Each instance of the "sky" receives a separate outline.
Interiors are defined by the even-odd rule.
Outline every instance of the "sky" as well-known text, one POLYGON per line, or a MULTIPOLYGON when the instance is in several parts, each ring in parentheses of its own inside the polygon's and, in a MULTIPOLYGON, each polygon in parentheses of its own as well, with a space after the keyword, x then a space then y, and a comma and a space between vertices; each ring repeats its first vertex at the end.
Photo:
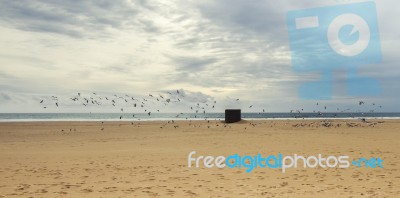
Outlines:
MULTIPOLYGON (((400 58, 397 53, 400 49, 400 24, 395 21, 400 17, 398 10, 400 2, 393 0, 382 0, 376 1, 382 58, 380 63, 362 66, 361 72, 379 80, 381 87, 381 94, 376 96, 353 97, 339 92, 334 94, 332 99, 322 101, 301 99, 298 94, 299 85, 308 80, 316 78, 318 74, 300 74, 293 70, 286 18, 288 11, 310 8, 355 3, 365 1, 337 0, 304 0, 300 1, 288 0, 277 1, 267 0, 231 0, 219 1, 171 0, 161 1, 139 0, 118 0, 110 1, 102 0, 82 1, 76 0, 64 1, 60 0, 14 1, 0 0, 0 84, 0 113, 11 112, 117 112, 110 104, 99 107, 86 109, 80 104, 69 99, 80 93, 89 97, 92 92, 102 96, 125 95, 148 99, 149 94, 164 95, 179 90, 187 97, 179 104, 163 107, 166 112, 183 111, 194 104, 217 101, 218 106, 212 111, 221 111, 226 108, 240 108, 246 111, 286 112, 294 109, 317 110, 316 102, 328 106, 328 110, 351 108, 355 111, 362 110, 366 111, 372 108, 372 102, 382 107, 375 111, 400 112, 399 102, 400 69, 398 65, 400 58), (41 100, 49 100, 51 96, 58 96, 60 106, 44 109, 41 100), (358 101, 364 101, 370 106, 359 107, 358 101)), ((339 71, 335 80, 340 84, 344 79, 339 71)))

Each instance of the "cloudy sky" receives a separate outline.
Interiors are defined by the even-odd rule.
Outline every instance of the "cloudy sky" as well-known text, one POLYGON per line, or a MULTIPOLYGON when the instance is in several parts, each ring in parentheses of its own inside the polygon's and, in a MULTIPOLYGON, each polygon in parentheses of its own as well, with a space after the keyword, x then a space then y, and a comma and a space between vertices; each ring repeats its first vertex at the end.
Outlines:
MULTIPOLYGON (((105 95, 122 94, 137 96, 146 96, 150 93, 162 93, 179 89, 189 96, 200 100, 219 101, 217 111, 230 107, 246 108, 253 103, 256 108, 248 111, 258 111, 263 108, 273 112, 304 108, 311 112, 317 100, 303 100, 298 97, 298 85, 316 76, 295 73, 292 68, 286 21, 287 11, 324 6, 337 5, 364 1, 326 0, 279 1, 263 0, 249 1, 245 0, 205 1, 186 0, 164 1, 136 0, 100 0, 86 1, 72 0, 68 1, 56 0, 16 1, 0 0, 0 112, 45 112, 37 102, 52 95, 65 99, 65 105, 60 101, 60 111, 77 111, 81 111, 82 107, 78 105, 75 109, 66 101, 77 93, 90 93, 94 92, 105 95), (232 103, 236 98, 240 98, 240 103, 232 103)), ((369 103, 375 102, 383 107, 380 111, 400 111, 399 102, 400 69, 398 65, 400 58, 397 53, 400 49, 400 24, 395 21, 400 17, 398 10, 400 2, 393 0, 376 0, 383 61, 379 64, 364 66, 361 71, 379 80, 381 84, 382 92, 379 96, 369 97, 351 97, 340 93, 334 94, 332 100, 319 101, 331 107, 345 108, 354 105, 361 99, 369 103)))

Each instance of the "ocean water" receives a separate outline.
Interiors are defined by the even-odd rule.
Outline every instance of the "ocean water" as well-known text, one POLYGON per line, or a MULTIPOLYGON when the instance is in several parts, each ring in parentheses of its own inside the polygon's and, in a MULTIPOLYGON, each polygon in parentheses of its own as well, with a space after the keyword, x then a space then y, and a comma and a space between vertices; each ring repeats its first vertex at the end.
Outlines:
MULTIPOLYGON (((36 121, 136 121, 140 120, 144 121, 157 120, 202 120, 206 119, 211 120, 224 120, 224 113, 207 113, 203 114, 187 113, 180 114, 174 113, 153 113, 150 115, 143 113, 66 113, 0 113, 0 122, 36 121)), ((317 119, 334 118, 338 119, 355 118, 371 118, 394 119, 400 119, 400 113, 351 113, 347 112, 345 113, 324 113, 320 114, 316 113, 242 113, 242 118, 245 119, 317 119)))

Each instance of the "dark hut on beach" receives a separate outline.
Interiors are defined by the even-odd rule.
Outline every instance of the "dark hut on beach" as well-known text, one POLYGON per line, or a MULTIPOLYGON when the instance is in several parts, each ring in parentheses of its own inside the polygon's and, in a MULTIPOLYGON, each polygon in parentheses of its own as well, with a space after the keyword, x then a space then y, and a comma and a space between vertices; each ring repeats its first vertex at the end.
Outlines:
POLYGON ((228 123, 232 123, 237 122, 241 120, 241 109, 226 109, 225 112, 225 122, 228 123))

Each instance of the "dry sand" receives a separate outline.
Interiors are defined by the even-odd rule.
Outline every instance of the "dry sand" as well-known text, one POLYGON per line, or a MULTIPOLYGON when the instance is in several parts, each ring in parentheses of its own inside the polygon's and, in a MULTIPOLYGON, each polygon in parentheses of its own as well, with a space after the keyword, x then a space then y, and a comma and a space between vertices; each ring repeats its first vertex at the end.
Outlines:
POLYGON ((107 122, 50 122, 0 123, 0 197, 162 197, 362 197, 400 197, 400 120, 377 120, 370 123, 363 123, 357 120, 337 120, 325 123, 320 120, 294 121, 246 121, 225 126, 220 121, 193 121, 190 126, 188 121, 181 121, 165 125, 165 122, 107 122), (246 174, 245 169, 187 168, 187 156, 190 151, 197 151, 198 155, 226 156, 237 153, 243 155, 253 155, 260 153, 264 155, 281 153, 287 155, 299 154, 307 156, 320 153, 326 155, 348 155, 352 157, 381 157, 384 161, 384 168, 359 168, 351 167, 347 169, 334 168, 330 169, 317 168, 313 169, 289 169, 284 173, 277 169, 256 169, 246 174))

